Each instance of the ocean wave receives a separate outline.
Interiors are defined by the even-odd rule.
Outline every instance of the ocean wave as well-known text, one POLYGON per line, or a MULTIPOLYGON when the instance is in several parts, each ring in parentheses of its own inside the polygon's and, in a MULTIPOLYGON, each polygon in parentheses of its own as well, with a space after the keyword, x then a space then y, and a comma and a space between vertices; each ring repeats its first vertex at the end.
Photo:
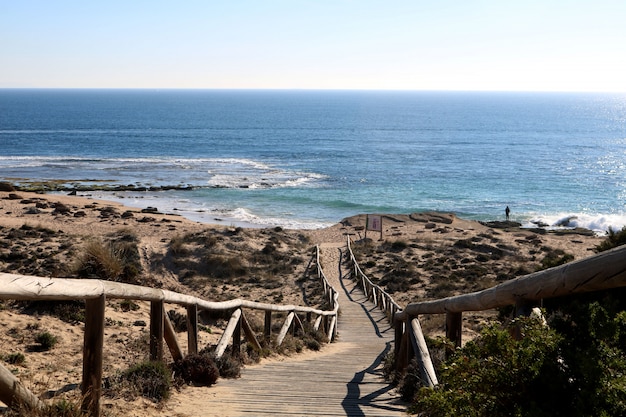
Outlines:
POLYGON ((548 229, 564 229, 583 228, 594 231, 599 234, 605 234, 609 229, 616 230, 620 230, 626 226, 626 214, 598 214, 576 213, 560 213, 552 215, 544 215, 534 216, 525 223, 523 227, 535 227, 539 226, 548 229))
POLYGON ((248 158, 201 158, 131 157, 109 158, 63 156, 0 156, 0 169, 10 170, 13 178, 23 177, 34 181, 53 178, 57 180, 78 181, 87 178, 94 180, 104 180, 112 184, 127 184, 168 186, 184 183, 196 187, 265 189, 269 188, 313 186, 326 177, 314 172, 302 172, 272 165, 266 162, 248 158))

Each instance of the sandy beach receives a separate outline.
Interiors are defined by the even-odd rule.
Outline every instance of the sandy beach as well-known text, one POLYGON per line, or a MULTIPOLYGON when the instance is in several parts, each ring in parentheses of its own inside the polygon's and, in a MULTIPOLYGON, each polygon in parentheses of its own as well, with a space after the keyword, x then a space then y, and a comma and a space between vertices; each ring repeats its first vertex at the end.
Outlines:
MULTIPOLYGON (((257 301, 296 304, 315 303, 314 287, 301 280, 316 244, 344 243, 349 235, 367 274, 390 292, 399 304, 483 289, 507 279, 533 272, 550 261, 565 256, 569 259, 578 259, 593 255, 593 248, 603 239, 583 230, 553 232, 521 229, 512 222, 482 223, 460 219, 447 213, 421 213, 383 216, 383 233, 369 232, 365 242, 365 215, 354 215, 329 228, 313 230, 247 229, 194 222, 172 213, 161 213, 158 208, 129 208, 118 203, 77 196, 36 194, 17 191, 0 191, 0 270, 4 272, 55 277, 72 277, 77 260, 88 243, 132 235, 136 242, 140 269, 133 282, 199 296, 209 300, 243 298, 257 301), (220 257, 236 264, 243 272, 236 276, 208 277, 206 269, 191 267, 208 256, 200 249, 208 243, 220 257), (261 272, 272 264, 272 274, 261 272)), ((19 305, 4 301, 0 313, 1 338, 0 351, 4 358, 11 353, 25 352, 26 361, 18 365, 6 365, 37 394, 44 396, 50 390, 77 393, 82 371, 82 324, 68 323, 50 315, 38 313, 36 307, 19 305), (58 344, 52 351, 38 352, 33 347, 35 334, 45 329, 59 338, 58 344)), ((119 301, 108 301, 105 337, 105 376, 146 358, 148 308, 144 305, 129 313, 119 301)), ((122 416, 172 415, 174 409, 182 417, 181 406, 190 390, 201 390, 208 397, 214 388, 183 388, 166 404, 156 404, 143 399, 104 398, 105 415, 122 416)), ((465 317, 470 338, 494 312, 465 317)), ((210 331, 201 332, 201 346, 215 342, 221 333, 220 322, 207 324, 210 331)), ((442 332, 441 317, 424 318, 423 327, 434 334, 442 332)), ((185 338, 181 337, 181 346, 185 349, 185 338)))

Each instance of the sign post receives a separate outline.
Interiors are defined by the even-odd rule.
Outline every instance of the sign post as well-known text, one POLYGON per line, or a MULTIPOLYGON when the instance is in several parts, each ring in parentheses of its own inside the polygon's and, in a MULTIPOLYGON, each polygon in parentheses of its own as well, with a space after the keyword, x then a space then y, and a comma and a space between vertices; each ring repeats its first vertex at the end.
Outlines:
POLYGON ((368 230, 381 232, 380 233, 380 240, 383 240, 382 216, 378 215, 369 215, 369 213, 366 217, 366 221, 365 236, 367 239, 367 232, 368 230))

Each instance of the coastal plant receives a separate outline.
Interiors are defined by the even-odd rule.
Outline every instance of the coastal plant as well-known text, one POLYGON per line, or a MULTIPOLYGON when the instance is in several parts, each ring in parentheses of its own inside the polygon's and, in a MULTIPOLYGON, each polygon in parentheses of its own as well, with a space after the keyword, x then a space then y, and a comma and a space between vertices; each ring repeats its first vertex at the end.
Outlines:
POLYGON ((80 277, 102 279, 113 281, 130 282, 135 282, 141 271, 141 267, 137 243, 127 235, 123 235, 116 241, 105 242, 97 240, 92 240, 85 245, 83 253, 77 260, 74 267, 74 272, 80 277))
POLYGON ((119 255, 110 244, 107 244, 96 240, 88 242, 85 246, 83 254, 77 261, 75 268, 75 272, 78 276, 86 278, 96 278, 115 281, 122 275, 124 269, 121 257, 119 255))
POLYGON ((232 346, 228 347, 223 355, 219 358, 215 356, 212 346, 207 345, 206 347, 199 352, 199 354, 210 358, 216 367, 220 377, 230 379, 238 378, 240 376, 241 368, 243 364, 243 359, 241 354, 233 356, 232 351, 232 346))
POLYGON ((11 353, 7 355, 4 357, 4 361, 9 364, 15 365, 19 365, 24 363, 25 361, 25 355, 19 352, 14 352, 16 353, 11 353))
POLYGON ((596 246, 596 251, 601 252, 606 251, 619 246, 626 244, 626 225, 619 231, 615 231, 611 226, 607 232, 606 239, 596 246))
POLYGON ((30 408, 25 404, 21 404, 6 411, 1 414, 5 417, 84 417, 85 415, 81 408, 79 401, 71 401, 66 399, 62 399, 51 403, 44 404, 44 406, 40 408, 30 408))
POLYGON ((231 278, 244 275, 248 272, 248 270, 241 257, 235 256, 226 256, 215 254, 210 254, 205 257, 205 263, 209 273, 209 275, 215 278, 231 278))
POLYGON ((169 397, 170 389, 172 384, 171 371, 163 362, 157 361, 146 361, 141 363, 134 365, 124 371, 118 376, 117 380, 121 388, 126 388, 126 390, 131 396, 135 395, 139 395, 157 402, 165 400, 169 397))
POLYGON ((39 333, 35 336, 35 341, 38 345, 39 350, 47 351, 53 348, 58 342, 58 338, 50 333, 46 331, 39 333))
POLYGON ((139 305, 132 300, 125 299, 121 301, 120 300, 119 306, 120 304, 120 308, 123 312, 134 311, 138 310, 140 308, 139 305))
POLYGON ((183 358, 176 360, 172 365, 172 369, 175 379, 183 381, 188 384, 194 384, 204 386, 210 386, 215 384, 220 374, 218 367, 210 354, 206 353, 188 354, 183 358))
POLYGON ((467 343, 440 364, 436 363, 440 384, 434 388, 419 387, 411 411, 429 417, 452 416, 572 416, 577 417, 626 415, 626 288, 559 299, 547 300, 548 326, 538 320, 530 318, 519 318, 505 325, 493 323, 483 328, 479 337, 467 343))
POLYGON ((214 358, 215 363, 218 369, 220 377, 224 378, 231 379, 239 378, 241 373, 242 361, 238 358, 234 357, 230 354, 226 354, 218 358, 214 358))
POLYGON ((168 316, 176 332, 187 332, 187 316, 175 310, 168 310, 168 316))
MULTIPOLYGON (((477 339, 469 342, 462 348, 454 352, 452 356, 439 370, 440 384, 434 388, 421 387, 414 396, 414 404, 410 410, 431 417, 437 417, 461 415, 470 417, 489 416, 562 415, 544 412, 553 409, 551 395, 556 391, 547 389, 552 385, 559 388, 563 382, 563 375, 559 370, 559 344, 562 338, 554 331, 533 319, 521 319, 510 325, 519 327, 523 336, 519 341, 513 337, 509 327, 493 324, 485 328, 477 339)), ((414 385, 418 376, 415 372, 408 382, 414 385)), ((410 395, 410 388, 401 388, 405 392, 410 395)))
POLYGON ((563 251, 559 249, 548 249, 546 254, 541 261, 541 266, 538 270, 542 270, 562 265, 571 261, 574 260, 574 256, 563 251))

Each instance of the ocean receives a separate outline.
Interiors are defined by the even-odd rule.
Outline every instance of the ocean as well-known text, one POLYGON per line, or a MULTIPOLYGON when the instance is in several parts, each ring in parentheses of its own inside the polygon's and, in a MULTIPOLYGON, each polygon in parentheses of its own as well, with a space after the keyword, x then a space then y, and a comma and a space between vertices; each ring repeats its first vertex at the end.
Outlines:
POLYGON ((480 220, 504 220, 506 205, 511 208, 511 219, 530 226, 541 223, 554 228, 566 218, 568 227, 586 227, 602 233, 610 227, 620 230, 626 223, 626 94, 463 92, 163 90, 53 90, 5 89, 0 91, 0 180, 19 184, 43 181, 94 188, 79 193, 139 207, 150 206, 203 222, 257 227, 320 228, 359 213, 410 213, 430 210, 452 212, 462 218, 480 220))

